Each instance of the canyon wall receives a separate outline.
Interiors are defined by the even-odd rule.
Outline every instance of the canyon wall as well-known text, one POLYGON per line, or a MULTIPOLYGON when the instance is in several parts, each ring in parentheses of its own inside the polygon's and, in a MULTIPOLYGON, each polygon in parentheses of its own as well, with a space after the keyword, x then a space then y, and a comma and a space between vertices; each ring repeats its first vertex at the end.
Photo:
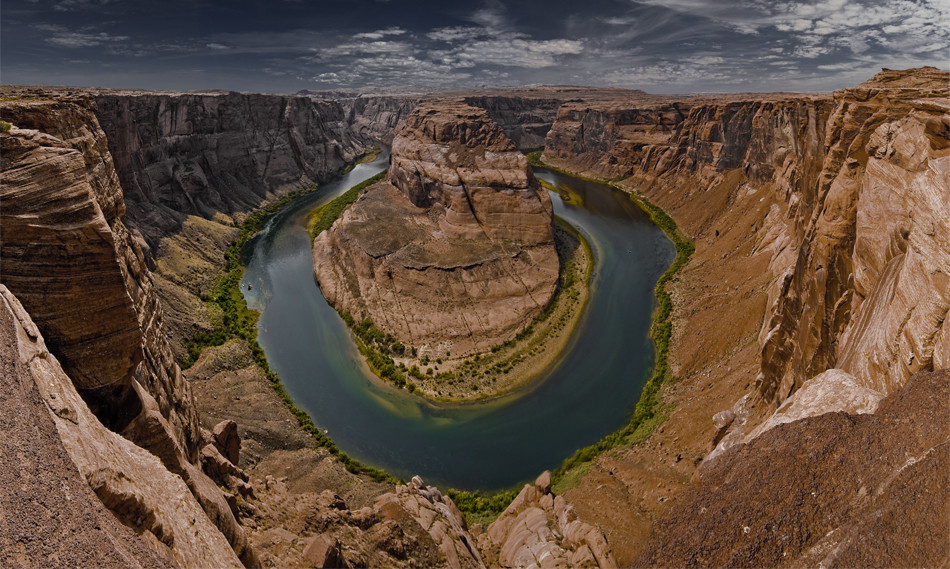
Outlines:
POLYGON ((751 211, 746 231, 755 234, 758 250, 770 253, 769 309, 760 331, 761 358, 757 394, 777 406, 810 378, 832 367, 842 368, 870 388, 886 393, 900 387, 912 373, 946 366, 948 291, 948 163, 947 73, 932 68, 914 72, 885 72, 857 88, 840 91, 831 96, 689 98, 683 101, 644 105, 566 103, 547 139, 545 159, 598 177, 620 179, 624 188, 643 193, 682 219, 688 233, 697 234, 715 226, 722 211, 754 193, 767 203, 764 217, 751 211), (726 194, 720 207, 699 212, 695 205, 714 190, 726 194))
MULTIPOLYGON (((848 433, 850 449, 872 447, 895 456, 929 452, 926 471, 940 470, 948 435, 939 429, 920 434, 912 451, 886 433, 894 413, 909 417, 925 410, 934 421, 945 422, 946 402, 928 408, 923 401, 947 375, 926 373, 945 368, 950 238, 947 234, 950 150, 950 73, 932 68, 901 71, 886 70, 864 84, 829 95, 730 95, 659 101, 602 101, 565 103, 547 139, 544 161, 587 175, 612 179, 625 190, 643 194, 668 212, 697 246, 690 263, 668 287, 674 299, 670 365, 678 381, 663 397, 675 407, 670 419, 642 445, 596 460, 578 486, 564 495, 583 518, 601 526, 620 565, 813 565, 824 560, 825 566, 881 563, 904 537, 885 538, 880 551, 852 539, 865 529, 883 537, 887 523, 904 523, 938 539, 916 541, 912 559, 946 562, 945 528, 936 527, 928 511, 947 511, 946 499, 915 507, 915 491, 945 496, 946 477, 926 475, 916 481, 897 475, 904 463, 875 464, 870 454, 836 475, 822 457, 841 455, 833 448, 810 448, 812 459, 782 465, 770 451, 828 439, 824 432, 848 433), (795 502, 796 492, 822 468, 833 481, 867 470, 853 490, 859 497, 876 484, 882 500, 851 503, 851 494, 831 494, 799 517, 809 500, 795 502), (902 521, 874 522, 878 507, 907 513, 902 521), (884 397, 917 401, 885 408, 884 397), (695 523, 718 527, 715 532, 696 532, 695 523), (776 550, 754 544, 782 542, 776 550), (691 539, 695 535, 709 536, 708 544, 691 539), (862 418, 888 409, 878 420, 862 418), (779 480, 758 486, 756 480, 779 480)), ((829 489, 812 488, 819 497, 829 489)))
POLYGON ((231 93, 181 94, 103 92, 95 95, 95 113, 106 135, 125 196, 129 226, 140 230, 154 249, 162 237, 178 232, 187 216, 195 215, 210 219, 219 213, 230 215, 258 208, 271 193, 316 182, 330 176, 367 149, 363 139, 352 134, 343 105, 337 102, 295 97, 231 93))
POLYGON ((198 453, 198 424, 194 401, 169 348, 163 327, 163 314, 137 238, 123 223, 125 206, 104 135, 92 113, 79 101, 40 101, 4 106, 4 117, 15 126, 2 138, 3 168, 0 257, 3 262, 2 280, 26 307, 81 392, 106 424, 117 430, 125 429, 142 410, 133 385, 141 385, 154 397, 174 433, 175 442, 193 459, 198 453))
POLYGON ((26 345, 20 335, 3 338, 8 341, 22 340, 16 348, 53 414, 63 446, 105 507, 127 525, 153 536, 145 541, 162 556, 181 565, 258 566, 257 558, 219 487, 196 465, 207 438, 199 429, 197 406, 168 345, 161 306, 137 236, 122 224, 125 205, 103 134, 85 97, 66 99, 25 99, 4 104, 3 115, 12 125, 1 137, 3 182, 0 186, 0 281, 10 292, 7 300, 31 343, 26 345))

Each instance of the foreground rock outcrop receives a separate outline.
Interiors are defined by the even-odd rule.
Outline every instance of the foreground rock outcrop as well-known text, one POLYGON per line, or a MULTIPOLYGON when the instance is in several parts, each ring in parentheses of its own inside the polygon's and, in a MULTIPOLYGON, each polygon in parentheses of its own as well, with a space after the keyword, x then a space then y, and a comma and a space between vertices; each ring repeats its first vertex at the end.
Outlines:
POLYGON ((0 508, 0 556, 6 566, 43 564, 118 567, 243 567, 224 536, 209 518, 182 478, 170 472, 155 455, 104 427, 89 409, 54 355, 50 353, 39 330, 7 287, 0 285, 0 319, 4 372, 1 384, 5 409, 3 423, 4 467, 17 465, 2 489, 19 488, 24 494, 5 495, 0 508), (24 446, 30 439, 38 445, 32 448, 24 446))
POLYGON ((192 395, 169 348, 163 325, 163 313, 137 237, 121 222, 125 212, 123 196, 106 143, 104 134, 84 101, 39 100, 5 105, 3 117, 14 125, 1 139, 3 180, 0 190, 0 255, 3 265, 2 280, 27 308, 69 374, 102 421, 119 432, 145 411, 135 386, 141 387, 156 401, 163 420, 167 421, 175 444, 191 459, 196 458, 199 441, 197 416, 192 395))
POLYGON ((444 567, 452 569, 477 569, 485 566, 464 518, 450 498, 442 495, 438 489, 427 485, 417 476, 411 481, 377 497, 372 504, 359 508, 349 508, 344 500, 330 491, 296 494, 290 491, 285 480, 268 479, 261 491, 266 503, 262 505, 263 517, 280 523, 278 528, 260 530, 254 536, 266 564, 284 567, 444 567))
POLYGON ((829 567, 899 566, 904 567, 943 567, 950 561, 950 382, 950 371, 920 373, 909 379, 904 387, 885 398, 873 414, 828 413, 777 426, 745 445, 732 449, 699 471, 699 482, 691 488, 667 518, 658 524, 645 552, 633 565, 669 567, 681 566, 728 567, 744 566, 829 567))
POLYGON ((0 278, 35 321, 35 334, 50 338, 49 353, 41 337, 34 349, 38 357, 55 357, 55 370, 41 373, 55 376, 55 383, 38 383, 41 393, 54 387, 64 392, 51 394, 61 437, 76 466, 107 508, 132 527, 146 529, 172 551, 172 557, 186 566, 230 564, 230 560, 253 567, 259 564, 219 487, 196 465, 204 440, 199 430, 196 404, 168 345, 161 308, 139 241, 123 224, 124 201, 102 133, 85 97, 69 99, 29 99, 4 105, 4 115, 13 125, 0 136, 3 179, 0 189, 0 278), (196 524, 205 526, 199 533, 187 527, 196 524), (69 395, 62 383, 67 381, 75 396, 69 395))
POLYGON ((559 266, 554 244, 551 201, 534 177, 524 157, 484 111, 456 103, 440 102, 419 105, 392 146, 392 161, 386 181, 369 188, 329 230, 315 238, 313 257, 316 277, 329 303, 359 320, 367 317, 378 327, 412 346, 442 346, 437 353, 461 354, 485 350, 514 336, 549 304, 555 291, 559 266))
POLYGON ((479 546, 489 558, 491 566, 504 568, 527 567, 562 568, 614 568, 618 566, 603 534, 599 529, 579 520, 573 506, 566 503, 563 497, 554 495, 551 490, 551 473, 546 471, 532 484, 527 484, 501 515, 478 538, 479 546))

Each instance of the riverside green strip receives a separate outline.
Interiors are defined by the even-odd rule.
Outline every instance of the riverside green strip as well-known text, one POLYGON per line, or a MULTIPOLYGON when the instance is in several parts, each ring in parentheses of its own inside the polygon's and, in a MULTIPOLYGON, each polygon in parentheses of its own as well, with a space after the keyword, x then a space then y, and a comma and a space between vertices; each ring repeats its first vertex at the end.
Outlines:
MULTIPOLYGON (((674 380, 668 363, 668 354, 672 331, 672 297, 665 287, 688 262, 695 249, 695 243, 680 233, 673 219, 660 208, 642 196, 630 193, 630 197, 674 243, 677 255, 670 267, 657 281, 655 292, 658 305, 651 328, 651 335, 656 351, 654 373, 644 387, 631 420, 624 426, 592 445, 579 449, 552 472, 552 483, 555 488, 562 491, 573 486, 580 474, 588 468, 591 461, 602 453, 614 448, 632 445, 645 439, 660 424, 665 421, 668 410, 663 409, 660 394, 663 385, 674 380)), ((542 150, 527 154, 531 165, 557 171, 567 175, 608 185, 622 191, 626 191, 613 181, 584 177, 544 163, 541 158, 542 150)))
MULTIPOLYGON (((338 458, 347 470, 355 474, 365 474, 378 481, 398 484, 403 482, 380 469, 365 465, 350 457, 336 446, 333 441, 317 427, 310 416, 296 405, 285 389, 276 373, 271 369, 264 351, 257 341, 257 322, 259 315, 257 311, 249 309, 240 287, 240 282, 245 269, 241 259, 242 250, 250 239, 263 228, 266 221, 294 200, 317 190, 317 186, 313 185, 290 193, 250 215, 242 225, 238 237, 229 246, 225 254, 225 266, 209 293, 203 297, 204 301, 218 306, 224 314, 223 325, 215 330, 197 334, 187 345, 188 356, 182 364, 182 368, 187 368, 194 364, 205 347, 221 345, 229 339, 239 338, 247 342, 256 364, 261 370, 275 392, 296 418, 302 429, 309 433, 316 443, 338 458)), ((352 195, 351 201, 355 201, 361 189, 375 180, 371 179, 348 191, 344 196, 352 195)), ((320 209, 325 211, 339 199, 320 209)), ((338 206, 341 212, 345 204, 338 206)), ((381 179, 383 173, 374 179, 381 179)))

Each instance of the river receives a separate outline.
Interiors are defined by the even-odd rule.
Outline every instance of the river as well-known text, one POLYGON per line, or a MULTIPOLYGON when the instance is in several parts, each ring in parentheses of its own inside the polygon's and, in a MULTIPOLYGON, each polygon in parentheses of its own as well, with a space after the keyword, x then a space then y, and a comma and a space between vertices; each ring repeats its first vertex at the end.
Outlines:
POLYGON ((553 468, 577 449, 591 444, 627 422, 653 365, 653 348, 648 332, 655 303, 652 288, 676 255, 673 244, 625 194, 602 184, 582 180, 544 169, 536 169, 536 176, 557 186, 568 185, 582 203, 570 206, 552 192, 555 212, 583 232, 594 250, 595 266, 588 306, 569 347, 552 368, 525 390, 497 400, 463 404, 436 404, 382 382, 370 374, 346 326, 323 297, 314 280, 306 218, 310 211, 386 168, 389 156, 385 151, 373 162, 356 166, 349 174, 294 202, 272 218, 244 252, 247 269, 242 283, 249 306, 261 312, 257 338, 293 400, 350 456, 406 479, 416 474, 444 488, 495 490, 533 479, 543 470, 553 468))

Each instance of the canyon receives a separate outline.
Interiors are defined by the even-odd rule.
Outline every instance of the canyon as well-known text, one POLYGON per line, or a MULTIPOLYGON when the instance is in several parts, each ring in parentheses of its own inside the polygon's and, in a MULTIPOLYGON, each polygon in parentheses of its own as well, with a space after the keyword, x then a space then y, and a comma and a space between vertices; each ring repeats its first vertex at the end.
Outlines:
MULTIPOLYGON (((492 525, 469 524, 451 499, 418 478, 400 485, 352 473, 296 423, 240 337, 206 350, 191 369, 180 371, 188 338, 219 325, 223 316, 202 302, 247 214, 295 188, 325 179, 379 142, 394 141, 389 199, 429 199, 432 191, 414 192, 397 135, 421 96, 324 99, 223 93, 179 94, 4 87, 0 194, 3 398, 16 412, 2 415, 4 474, 23 483, 0 488, 0 563, 5 565, 202 566, 513 566, 944 565, 949 561, 950 409, 946 368, 950 353, 950 73, 924 68, 882 72, 860 86, 831 93, 660 97, 632 91, 545 88, 449 96, 458 109, 492 118, 512 141, 503 151, 544 145, 543 162, 613 183, 662 207, 697 245, 691 261, 667 287, 673 298, 670 375, 662 390, 664 422, 643 441, 608 451, 562 476, 575 480, 555 496, 547 474, 528 484, 492 525), (67 531, 71 540, 42 539, 67 531)), ((417 158, 415 171, 433 171, 417 158)))

